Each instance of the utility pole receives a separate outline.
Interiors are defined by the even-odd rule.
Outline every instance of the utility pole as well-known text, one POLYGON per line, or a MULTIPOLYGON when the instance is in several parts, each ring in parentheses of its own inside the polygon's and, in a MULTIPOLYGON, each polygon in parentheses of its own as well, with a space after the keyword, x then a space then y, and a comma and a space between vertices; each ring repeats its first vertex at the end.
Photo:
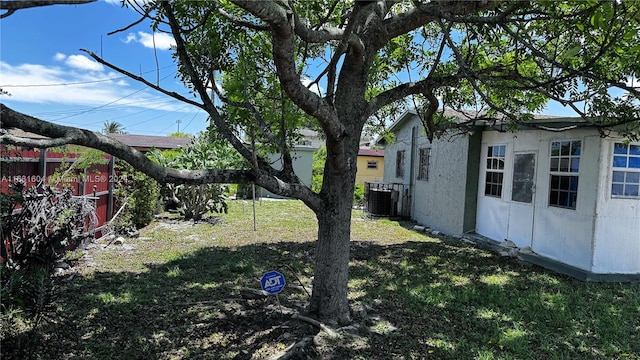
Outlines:
POLYGON ((182 120, 176 120, 177 125, 178 123, 177 127, 177 131, 179 134, 180 130, 180 122, 181 124, 182 120))

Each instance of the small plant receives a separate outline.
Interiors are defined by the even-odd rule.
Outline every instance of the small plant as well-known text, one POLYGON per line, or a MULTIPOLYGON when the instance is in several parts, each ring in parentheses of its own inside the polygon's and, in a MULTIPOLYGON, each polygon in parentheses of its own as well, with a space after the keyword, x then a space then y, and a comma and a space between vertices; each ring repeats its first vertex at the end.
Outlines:
POLYGON ((119 210, 122 206, 126 206, 116 219, 114 226, 115 232, 121 234, 129 234, 147 225, 153 220, 153 216, 156 212, 158 200, 160 196, 160 185, 153 179, 142 173, 135 170, 127 163, 120 160, 116 162, 116 170, 118 182, 115 184, 114 195, 114 208, 119 210))
POLYGON ((311 188, 313 192, 319 193, 322 187, 323 179, 324 168, 327 154, 326 147, 322 147, 314 152, 313 156, 312 165, 312 179, 311 188))
POLYGON ((24 190, 24 183, 11 183, 9 193, 0 195, 0 215, 2 222, 0 237, 3 243, 0 247, 2 258, 0 279, 1 321, 0 338, 4 341, 10 338, 12 346, 22 347, 29 330, 34 330, 51 311, 55 293, 52 275, 55 264, 68 250, 76 247, 92 235, 97 221, 93 202, 86 199, 73 197, 71 188, 58 189, 48 185, 42 185, 38 190, 34 187, 24 190))
POLYGON ((354 195, 353 203, 354 205, 359 207, 364 205, 364 185, 362 184, 355 184, 354 195))
POLYGON ((64 187, 60 190, 48 185, 42 185, 38 191, 34 186, 21 193, 16 192, 24 186, 11 184, 11 194, 2 194, 2 231, 1 236, 4 242, 2 249, 2 255, 5 267, 10 270, 24 269, 29 270, 34 267, 41 266, 52 269, 57 259, 68 249, 77 247, 81 242, 91 236, 97 222, 94 205, 91 201, 83 198, 73 198, 71 189, 64 187))
POLYGON ((227 213, 228 209, 225 199, 223 186, 215 184, 201 184, 203 185, 178 186, 175 193, 177 198, 181 200, 182 205, 179 209, 180 214, 187 219, 193 219, 195 222, 201 220, 204 215, 209 212, 222 213, 227 213))
MULTIPOLYGON (((229 146, 213 139, 206 131, 198 137, 194 143, 183 149, 180 153, 153 151, 150 154, 153 159, 162 165, 181 169, 236 168, 240 166, 241 161, 237 152, 229 146)), ((207 212, 227 213, 227 205, 225 199, 226 186, 218 184, 186 185, 166 184, 163 189, 163 197, 167 205, 176 208, 185 219, 201 220, 207 212)))

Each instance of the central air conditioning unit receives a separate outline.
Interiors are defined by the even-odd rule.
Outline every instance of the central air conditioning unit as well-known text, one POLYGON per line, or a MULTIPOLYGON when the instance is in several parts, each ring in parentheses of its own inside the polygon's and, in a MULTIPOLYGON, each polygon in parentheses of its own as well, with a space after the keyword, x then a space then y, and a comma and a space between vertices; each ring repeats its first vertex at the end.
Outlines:
POLYGON ((404 194, 404 185, 397 183, 371 183, 365 182, 364 201, 365 210, 370 216, 391 217, 402 216, 403 214, 402 207, 405 201, 401 194, 404 194))

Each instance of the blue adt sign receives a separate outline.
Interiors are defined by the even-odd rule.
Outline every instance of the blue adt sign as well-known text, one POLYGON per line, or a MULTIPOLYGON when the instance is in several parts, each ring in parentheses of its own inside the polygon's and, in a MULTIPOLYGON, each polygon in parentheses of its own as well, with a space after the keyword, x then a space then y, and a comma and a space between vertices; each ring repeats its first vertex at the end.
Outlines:
POLYGON ((270 294, 275 294, 280 293, 283 289, 286 283, 283 275, 276 271, 271 271, 264 274, 261 279, 261 286, 264 291, 270 294))

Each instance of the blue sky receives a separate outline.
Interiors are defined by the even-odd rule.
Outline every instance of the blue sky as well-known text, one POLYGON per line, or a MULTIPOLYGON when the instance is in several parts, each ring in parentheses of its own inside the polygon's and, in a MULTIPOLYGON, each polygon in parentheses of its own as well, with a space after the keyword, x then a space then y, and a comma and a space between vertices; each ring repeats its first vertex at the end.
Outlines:
MULTIPOLYGON (((134 134, 165 135, 178 130, 194 134, 207 128, 206 113, 158 93, 95 62, 78 49, 84 48, 102 55, 104 59, 133 73, 140 74, 154 83, 157 77, 152 31, 147 22, 108 37, 109 32, 122 28, 137 20, 139 16, 134 10, 121 8, 119 0, 108 2, 101 0, 95 3, 80 5, 61 5, 21 10, 0 21, 0 86, 12 96, 1 96, 0 101, 14 109, 42 119, 65 125, 77 126, 93 130, 101 130, 105 121, 115 121, 123 125, 126 131, 134 134)), ((175 77, 176 67, 172 61, 169 46, 173 40, 165 34, 157 33, 155 39, 160 81, 162 86, 182 94, 188 94, 185 88, 175 77)))
MULTIPOLYGON (((184 95, 189 93, 175 77, 176 67, 173 63, 169 47, 173 40, 165 34, 159 33, 153 35, 147 21, 115 35, 106 34, 139 20, 139 15, 131 9, 121 8, 119 0, 100 0, 95 3, 80 5, 61 5, 21 10, 0 21, 0 86, 12 96, 0 96, 0 101, 14 109, 42 119, 65 125, 76 126, 97 131, 101 130, 105 121, 115 121, 123 125, 126 131, 133 134, 166 135, 178 130, 194 134, 207 128, 206 113, 156 92, 95 62, 78 49, 84 48, 94 52, 110 62, 135 74, 141 74, 153 83, 158 76, 153 45, 155 35, 160 83, 163 87, 184 95)), ((576 116, 572 111, 552 103, 544 113, 563 116, 576 116)))

